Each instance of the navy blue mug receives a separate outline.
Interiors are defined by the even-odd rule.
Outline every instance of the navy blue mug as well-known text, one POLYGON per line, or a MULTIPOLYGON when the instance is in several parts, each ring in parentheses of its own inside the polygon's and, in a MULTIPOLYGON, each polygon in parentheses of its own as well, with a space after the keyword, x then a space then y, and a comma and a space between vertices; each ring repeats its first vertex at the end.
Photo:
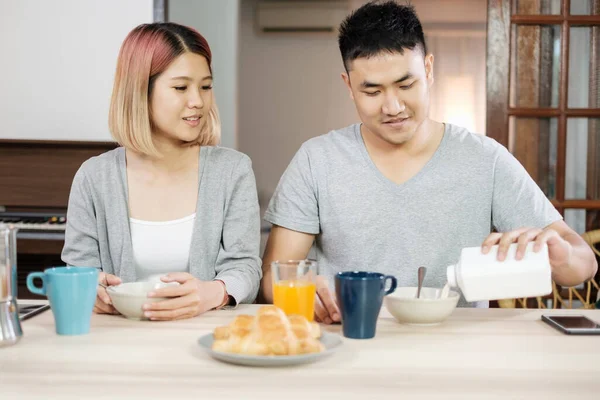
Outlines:
POLYGON ((366 339, 373 338, 375 334, 377 321, 382 304, 384 296, 391 293, 396 289, 397 281, 395 277, 379 273, 369 272, 353 271, 351 272, 340 272, 335 277, 335 281, 336 295, 341 314, 343 333, 345 337, 356 339, 366 339), (386 290, 386 284, 390 280, 390 288, 386 290))

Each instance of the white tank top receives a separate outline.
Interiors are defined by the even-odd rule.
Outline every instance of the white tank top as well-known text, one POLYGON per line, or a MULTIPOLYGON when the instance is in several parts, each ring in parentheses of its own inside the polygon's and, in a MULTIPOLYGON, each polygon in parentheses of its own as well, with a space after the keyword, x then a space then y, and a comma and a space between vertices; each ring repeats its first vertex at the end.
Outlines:
POLYGON ((137 281, 159 279, 159 277, 172 272, 189 272, 188 264, 193 231, 196 213, 177 220, 159 222, 138 220, 130 217, 130 228, 137 281))

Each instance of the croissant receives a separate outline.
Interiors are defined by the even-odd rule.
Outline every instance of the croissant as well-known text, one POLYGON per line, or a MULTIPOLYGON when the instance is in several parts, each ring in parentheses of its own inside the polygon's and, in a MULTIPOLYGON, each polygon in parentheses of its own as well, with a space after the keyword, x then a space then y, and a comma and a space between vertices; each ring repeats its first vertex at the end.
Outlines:
POLYGON ((275 306, 261 306, 257 312, 256 316, 244 315, 237 315, 229 325, 215 328, 213 333, 214 339, 212 350, 247 355, 269 356, 294 355, 320 352, 325 349, 322 343, 318 340, 321 335, 320 326, 313 322, 309 322, 305 317, 298 315, 286 316, 282 310, 275 306))

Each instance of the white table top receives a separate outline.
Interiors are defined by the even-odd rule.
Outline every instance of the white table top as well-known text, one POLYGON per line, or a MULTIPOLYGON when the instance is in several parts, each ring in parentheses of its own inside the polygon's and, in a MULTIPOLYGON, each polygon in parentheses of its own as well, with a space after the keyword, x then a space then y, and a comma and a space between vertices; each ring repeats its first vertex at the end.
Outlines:
MULTIPOLYGON (((8 399, 151 399, 327 399, 334 398, 371 400, 387 394, 396 399, 580 399, 600 398, 600 336, 572 336, 563 334, 540 321, 541 314, 584 314, 600 323, 600 310, 590 310, 457 309, 449 320, 438 326, 418 327, 399 324, 382 308, 376 337, 371 340, 345 340, 336 354, 313 364, 275 369, 234 366, 211 359, 196 343, 199 336, 212 332, 215 326, 227 324, 236 313, 253 313, 258 306, 246 305, 234 310, 213 311, 193 319, 171 322, 130 321, 118 316, 93 315, 91 334, 71 337, 55 335, 52 314, 48 311, 23 323, 24 337, 16 346, 0 349, 0 399, 8 399)), ((341 325, 324 327, 329 332, 340 333, 341 325)))

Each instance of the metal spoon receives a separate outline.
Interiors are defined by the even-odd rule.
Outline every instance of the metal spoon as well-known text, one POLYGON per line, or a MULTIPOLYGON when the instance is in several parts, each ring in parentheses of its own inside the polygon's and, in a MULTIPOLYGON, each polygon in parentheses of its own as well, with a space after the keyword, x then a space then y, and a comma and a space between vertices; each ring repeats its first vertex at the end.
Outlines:
POLYGON ((424 278, 426 274, 426 273, 427 268, 422 266, 418 268, 418 286, 416 298, 419 298, 420 296, 422 286, 424 278))

